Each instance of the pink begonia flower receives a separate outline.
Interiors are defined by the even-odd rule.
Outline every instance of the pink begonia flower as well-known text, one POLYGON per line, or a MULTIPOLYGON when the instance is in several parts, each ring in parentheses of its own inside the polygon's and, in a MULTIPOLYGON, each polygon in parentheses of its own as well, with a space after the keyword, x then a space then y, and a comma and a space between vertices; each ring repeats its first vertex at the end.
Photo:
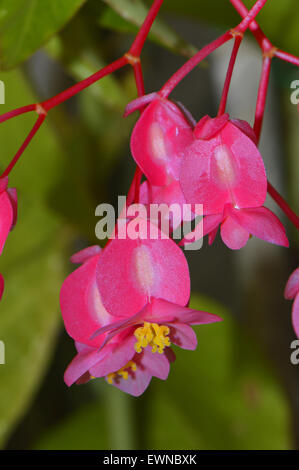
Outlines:
MULTIPOLYGON (((239 249, 245 246, 248 240, 251 235, 271 243, 283 246, 288 247, 289 243, 283 226, 277 217, 268 209, 264 207, 260 207, 244 209, 237 209, 230 205, 226 205, 222 214, 205 216, 203 220, 203 236, 209 235, 209 244, 212 244, 216 236, 219 226, 222 240, 230 249, 239 249)), ((183 239, 180 243, 182 245, 195 241, 189 235, 188 240, 183 239)))
POLYGON ((158 98, 151 102, 144 111, 134 127, 131 138, 131 151, 135 160, 151 184, 155 186, 165 186, 169 184, 174 180, 178 180, 183 153, 187 147, 194 140, 193 133, 193 128, 185 114, 181 111, 179 107, 170 101, 165 99, 158 98))
POLYGON ((190 325, 210 323, 221 320, 218 316, 186 308, 190 295, 190 282, 188 266, 183 253, 171 239, 136 239, 114 239, 100 252, 94 255, 94 247, 90 251, 91 256, 88 260, 85 252, 76 256, 77 262, 81 258, 84 263, 67 278, 62 287, 60 299, 63 318, 67 332, 75 340, 78 353, 65 372, 65 382, 69 386, 75 383, 83 383, 94 377, 105 377, 108 382, 130 394, 137 396, 145 391, 153 375, 164 380, 168 377, 170 363, 175 359, 170 347, 172 343, 186 349, 196 349, 196 336, 190 325))
POLYGON ((258 207, 263 205, 267 194, 267 181, 263 161, 256 144, 256 137, 254 131, 246 121, 230 119, 228 113, 214 119, 207 116, 203 117, 195 126, 187 111, 174 104, 170 101, 153 94, 152 99, 137 122, 133 130, 131 138, 131 149, 133 157, 146 176, 150 184, 154 186, 167 186, 174 181, 179 181, 182 190, 187 203, 198 204, 203 204, 203 215, 222 214, 225 205, 229 203, 238 208, 258 207))
POLYGON ((294 301, 292 309, 292 320, 293 326, 295 333, 299 339, 299 268, 297 268, 290 276, 286 285, 284 294, 286 299, 294 299, 294 301))
POLYGON ((227 114, 213 119, 208 116, 203 117, 196 126, 193 133, 194 137, 194 142, 185 149, 180 172, 180 183, 187 202, 203 204, 203 215, 209 215, 222 214, 225 204, 231 204, 238 209, 258 207, 263 205, 267 192, 267 180, 263 161, 255 142, 255 137, 253 131, 245 121, 231 120, 227 114))
POLYGON ((0 254, 2 253, 7 237, 10 231, 16 223, 17 213, 17 194, 15 188, 7 188, 8 182, 8 178, 6 177, 1 179, 0 180, 0 254))

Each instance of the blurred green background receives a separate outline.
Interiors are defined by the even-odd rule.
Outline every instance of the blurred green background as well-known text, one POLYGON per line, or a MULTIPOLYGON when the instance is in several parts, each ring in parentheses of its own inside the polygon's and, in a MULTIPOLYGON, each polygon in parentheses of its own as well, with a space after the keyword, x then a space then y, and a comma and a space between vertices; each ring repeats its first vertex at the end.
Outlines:
MULTIPOLYGON (((0 264, 0 270, 6 278, 6 290, 0 306, 0 338, 6 345, 6 365, 0 365, 0 447, 10 449, 281 449, 299 448, 299 368, 290 364, 290 344, 294 337, 290 323, 291 304, 283 299, 283 289, 288 276, 298 264, 298 239, 293 228, 285 221, 291 244, 290 250, 268 246, 260 240, 251 240, 241 253, 230 252, 218 239, 214 246, 188 253, 193 291, 191 304, 199 309, 205 309, 223 317, 225 322, 197 328, 199 344, 197 352, 179 351, 167 382, 154 380, 141 398, 129 397, 100 380, 78 387, 66 388, 62 374, 75 353, 73 343, 64 330, 59 309, 59 290, 64 279, 73 268, 68 260, 75 251, 97 242, 94 234, 96 206, 102 202, 117 203, 117 196, 127 192, 134 169, 129 149, 129 139, 136 117, 121 118, 126 104, 137 96, 132 71, 128 68, 104 79, 52 111, 11 175, 10 186, 17 186, 19 197, 19 218, 17 226, 8 239, 0 264)), ((121 56, 128 48, 151 2, 135 0, 27 0, 0 0, 0 78, 5 84, 6 105, 1 105, 0 112, 48 98, 121 56)), ((236 25, 239 19, 228 0, 166 0, 142 56, 147 93, 157 90, 188 56, 229 27, 236 25)), ((290 82, 299 77, 296 67, 274 61, 262 147, 269 177, 282 191, 294 208, 298 210, 298 111, 290 102, 290 82)), ((198 119, 205 114, 215 114, 223 80, 220 64, 229 60, 228 50, 195 70, 175 91, 173 98, 183 102, 198 119)), ((272 41, 280 47, 299 55, 298 0, 270 0, 259 17, 261 25, 272 41)), ((1 169, 5 168, 32 126, 35 116, 27 114, 0 125, 1 169)), ((240 53, 248 84, 257 84, 261 58, 252 40, 248 39, 240 53), (248 62, 249 53, 256 64, 256 71, 248 62)), ((247 83, 234 80, 231 92, 231 109, 235 111, 244 102, 244 115, 235 116, 253 120, 254 96, 246 94, 247 83)), ((248 8, 255 2, 245 1, 248 8)))

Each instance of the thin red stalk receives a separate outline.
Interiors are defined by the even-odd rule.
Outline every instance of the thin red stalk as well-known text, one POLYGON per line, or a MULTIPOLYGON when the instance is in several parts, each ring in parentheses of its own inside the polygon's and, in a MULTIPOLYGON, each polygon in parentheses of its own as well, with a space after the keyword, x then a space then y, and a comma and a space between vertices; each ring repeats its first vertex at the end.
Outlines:
POLYGON ((163 0, 155 0, 152 5, 133 43, 129 51, 131 55, 139 57, 146 39, 153 23, 162 5, 163 0))
MULTIPOLYGON (((264 52, 267 51, 271 50, 273 47, 272 43, 271 43, 263 32, 258 24, 255 20, 252 20, 249 25, 248 27, 251 31, 256 39, 259 45, 264 52)), ((230 0, 230 1, 236 10, 240 15, 244 20, 249 13, 249 12, 241 0, 230 0)))
POLYGON ((237 30, 244 33, 254 19, 264 6, 266 4, 267 0, 258 0, 244 18, 242 22, 238 25, 237 30))
POLYGON ((262 71, 260 81, 257 100, 255 114, 254 129, 258 143, 260 138, 263 121, 266 101, 268 89, 270 72, 271 68, 271 58, 266 56, 263 59, 262 71))
POLYGON ((274 53, 274 55, 280 59, 290 63, 299 67, 299 57, 297 57, 293 55, 278 49, 276 49, 274 53))
POLYGON ((135 81, 138 94, 139 97, 144 95, 145 93, 144 82, 143 78, 143 74, 140 60, 133 65, 133 66, 135 81))
POLYGON ((170 78, 163 86, 159 93, 162 97, 167 98, 179 82, 189 73, 205 58, 216 49, 228 41, 233 38, 231 31, 227 31, 226 33, 221 36, 204 47, 198 52, 190 59, 174 74, 170 78))
POLYGON ((203 48, 183 65, 165 84, 160 91, 160 95, 165 98, 169 96, 169 95, 178 83, 196 66, 205 58, 211 53, 233 37, 238 33, 243 34, 249 26, 266 2, 268 0, 258 0, 249 12, 246 8, 246 14, 241 22, 237 27, 233 29, 228 31, 218 38, 203 48))
MULTIPOLYGON (((140 186, 142 177, 142 171, 137 164, 133 179, 128 193, 127 200, 128 207, 132 202, 139 203, 140 186)), ((133 65, 134 70, 134 74, 137 91, 139 97, 145 95, 145 90, 142 69, 141 65, 140 60, 133 65)), ((143 109, 139 112, 142 113, 143 109)))
POLYGON ((80 92, 105 76, 110 74, 128 64, 128 60, 125 56, 118 59, 100 70, 94 74, 79 82, 72 86, 55 96, 41 103, 42 108, 46 111, 48 111, 63 102, 80 92))
POLYGON ((44 121, 47 115, 43 114, 38 116, 38 118, 33 127, 21 146, 12 160, 6 169, 1 176, 1 178, 9 175, 9 174, 14 167, 17 162, 28 145, 44 121))
POLYGON ((218 116, 224 114, 226 107, 227 99, 231 81, 236 59, 240 45, 242 41, 242 36, 236 36, 230 59, 225 81, 221 98, 218 112, 218 116))
POLYGON ((292 209, 291 209, 287 203, 277 191, 271 184, 268 180, 268 192, 282 210, 298 230, 299 228, 299 218, 292 209))
POLYGON ((12 118, 17 116, 28 112, 33 111, 36 109, 36 105, 35 104, 31 104, 31 105, 24 106, 10 111, 1 115, 0 118, 0 123, 1 123, 12 118))

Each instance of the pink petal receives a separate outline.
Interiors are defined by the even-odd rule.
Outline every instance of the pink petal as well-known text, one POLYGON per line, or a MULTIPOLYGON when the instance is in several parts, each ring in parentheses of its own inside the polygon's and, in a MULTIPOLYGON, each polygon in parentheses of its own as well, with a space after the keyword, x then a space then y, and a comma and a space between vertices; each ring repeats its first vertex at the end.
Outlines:
POLYGON ((209 245, 212 245, 216 237, 218 230, 218 226, 210 232, 208 236, 208 241, 209 245))
POLYGON ((167 379, 170 367, 169 363, 168 356, 164 354, 152 353, 150 347, 148 347, 140 354, 135 354, 133 360, 137 366, 136 371, 129 371, 129 376, 126 380, 121 377, 114 379, 113 385, 125 392, 135 396, 140 396, 147 388, 153 375, 163 380, 167 379))
POLYGON ((197 139, 209 140, 216 136, 222 129, 227 123, 229 119, 229 115, 226 113, 219 117, 213 118, 207 115, 202 118, 197 124, 194 130, 194 134, 197 139))
POLYGON ((196 227, 194 231, 189 234, 183 238, 179 244, 180 245, 184 246, 189 243, 196 241, 206 235, 212 232, 213 232, 214 236, 215 237, 217 233, 218 227, 221 222, 223 218, 222 214, 220 215, 214 215, 206 216, 203 218, 202 225, 202 232, 196 227), (191 234, 193 234, 195 238, 191 239, 190 238, 191 234))
POLYGON ((163 210, 163 206, 161 206, 161 211, 162 217, 158 213, 158 216, 162 218, 162 226, 166 228, 165 233, 168 235, 179 226, 180 226, 183 221, 191 221, 195 216, 192 212, 191 205, 187 205, 186 201, 182 192, 179 182, 175 181, 166 186, 152 186, 147 180, 141 185, 140 192, 140 203, 148 206, 148 215, 152 214, 151 222, 156 224, 160 227, 161 223, 158 225, 159 220, 152 220, 156 213, 153 209, 153 205, 151 211, 149 205, 152 204, 159 206, 163 204, 164 206, 164 212, 163 210))
POLYGON ((187 202, 203 204, 203 215, 221 214, 226 203, 230 203, 240 208, 247 207, 254 207, 262 205, 265 199, 267 190, 267 181, 263 161, 257 148, 250 138, 232 123, 228 122, 211 140, 196 139, 185 151, 181 168, 180 179, 181 186, 187 202))
POLYGON ((244 133, 253 141, 256 146, 258 144, 256 135, 253 129, 247 121, 236 119, 231 118, 230 121, 244 133))
POLYGON ((3 276, 2 275, 1 273, 0 275, 0 300, 1 300, 3 295, 4 289, 4 285, 5 285, 3 276))
POLYGON ((299 266, 290 276, 287 282, 285 289, 284 295, 286 299, 290 299, 294 298, 299 291, 299 266))
MULTIPOLYGON (((98 286, 104 307, 112 315, 123 317, 130 317, 140 311, 152 297, 160 297, 175 303, 182 305, 186 304, 190 295, 190 282, 188 265, 183 253, 172 240, 168 239, 152 239, 138 240, 126 239, 122 240, 116 239, 111 241, 102 253, 100 261, 97 267, 97 278, 98 286)), ((147 228, 150 230, 150 223, 147 228)), ((153 229, 157 231, 157 226, 153 229)))
POLYGON ((187 307, 183 307, 179 305, 172 303, 162 299, 152 299, 152 303, 150 305, 148 309, 144 310, 143 321, 154 322, 162 324, 184 323, 190 325, 202 324, 206 324, 221 321, 221 318, 213 314, 207 312, 194 310, 187 307))
POLYGON ((114 380, 113 385, 124 392, 136 397, 142 395, 149 385, 153 376, 145 369, 138 367, 136 371, 129 373, 129 376, 127 380, 124 380, 121 376, 116 380, 114 380))
POLYGON ((105 352, 105 356, 102 360, 98 362, 89 369, 90 374, 95 377, 102 377, 107 375, 118 370, 126 365, 133 357, 136 353, 134 346, 136 342, 136 339, 131 332, 128 335, 127 331, 125 334, 121 333, 114 343, 110 343, 97 355, 102 355, 102 352, 105 352))
POLYGON ((299 295, 296 295, 293 305, 292 312, 292 320, 293 326, 295 333, 299 339, 299 295))
POLYGON ((7 191, 7 193, 11 203, 13 212, 13 217, 12 228, 15 226, 17 221, 18 205, 17 191, 16 188, 8 188, 7 191))
POLYGON ((6 191, 5 191, 0 194, 0 254, 2 253, 7 237, 12 226, 13 220, 13 211, 12 204, 8 195, 6 191))
POLYGON ((168 358, 165 354, 152 353, 150 345, 147 348, 143 350, 141 362, 139 366, 144 367, 151 375, 156 377, 162 380, 166 380, 168 376, 170 369, 170 364, 168 358))
POLYGON ((73 255, 70 259, 71 262, 75 264, 82 264, 86 261, 90 259, 92 257, 99 254, 101 250, 101 249, 98 245, 94 245, 81 250, 73 255))
POLYGON ((190 326, 185 324, 175 323, 175 325, 172 325, 169 337, 172 344, 175 344, 183 349, 191 350, 195 350, 197 346, 197 339, 196 335, 194 331, 190 326))
POLYGON ((287 247, 289 246, 284 227, 277 217, 268 209, 264 207, 260 207, 244 210, 233 210, 232 217, 245 229, 251 234, 259 238, 274 244, 281 245, 287 247))
POLYGON ((169 100, 156 99, 147 107, 135 125, 131 138, 131 148, 132 154, 135 160, 152 185, 161 186, 169 184, 174 179, 178 179, 182 156, 186 147, 193 139, 192 128, 179 108, 169 100))
POLYGON ((62 314, 66 329, 69 335, 77 341, 93 346, 99 346, 103 338, 99 337, 92 340, 90 338, 94 332, 103 326, 111 322, 111 317, 103 306, 100 295, 98 291, 96 280, 96 268, 101 254, 98 254, 89 260, 67 277, 63 284, 60 295, 60 302, 62 314))
POLYGON ((92 351, 86 352, 78 353, 71 362, 67 368, 64 375, 64 381, 69 387, 79 379, 97 362, 101 359, 97 350, 93 349, 92 351))
POLYGON ((249 232, 236 222, 232 217, 228 216, 225 220, 221 225, 221 237, 224 243, 231 249, 235 250, 240 249, 245 246, 249 238, 249 232))

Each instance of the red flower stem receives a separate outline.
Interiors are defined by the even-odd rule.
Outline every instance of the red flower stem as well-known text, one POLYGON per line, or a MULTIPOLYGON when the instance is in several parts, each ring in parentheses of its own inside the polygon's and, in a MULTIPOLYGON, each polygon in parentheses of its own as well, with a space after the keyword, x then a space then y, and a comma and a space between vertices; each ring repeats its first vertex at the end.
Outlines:
POLYGON ((277 191, 271 184, 268 180, 268 186, 267 188, 268 192, 282 210, 298 230, 299 228, 299 218, 295 213, 289 206, 287 203, 277 191))
MULTIPOLYGON (((142 176, 142 171, 137 164, 133 179, 127 195, 127 205, 129 206, 133 203, 139 203, 140 188, 142 176)), ((134 74, 135 80, 138 96, 142 96, 145 94, 145 90, 142 70, 141 63, 139 59, 133 66, 134 70, 134 74)), ((139 112, 142 113, 143 109, 139 112)))
POLYGON ((228 68, 224 85, 218 112, 218 116, 222 115, 225 112, 228 95, 229 90, 236 59, 240 45, 242 41, 242 36, 238 34, 235 38, 234 46, 232 51, 228 68))
POLYGON ((102 78, 121 68, 129 63, 127 57, 123 56, 97 72, 83 80, 70 87, 57 95, 41 103, 40 105, 46 112, 53 108, 77 94, 83 90, 96 82, 102 78))
POLYGON ((174 74, 170 78, 164 85, 161 89, 159 93, 163 98, 167 98, 173 90, 187 74, 191 72, 199 63, 215 50, 226 42, 233 38, 232 31, 228 31, 221 36, 204 47, 198 52, 190 59, 174 74))
POLYGON ((35 110, 39 116, 35 124, 20 148, 4 172, 2 176, 8 175, 34 136, 45 119, 48 111, 62 103, 96 82, 105 76, 110 74, 128 64, 133 66, 137 89, 139 94, 144 94, 144 89, 142 71, 139 56, 151 27, 164 0, 155 0, 146 17, 144 22, 131 47, 129 53, 120 58, 92 75, 70 87, 57 95, 39 104, 33 104, 18 108, 8 112, 0 116, 0 123, 24 113, 35 110))
POLYGON ((218 38, 203 48, 198 52, 181 67, 165 84, 162 88, 159 93, 163 98, 167 98, 180 81, 196 66, 205 58, 216 49, 237 35, 241 34, 242 35, 254 20, 255 17, 263 7, 267 0, 258 0, 254 5, 249 12, 246 8, 246 13, 243 18, 240 24, 235 27, 235 28, 228 31, 218 38))
POLYGON ((24 106, 10 111, 1 115, 0 118, 0 123, 1 123, 12 118, 17 116, 28 112, 33 111, 36 109, 36 105, 35 104, 31 104, 31 105, 24 106))
POLYGON ((249 26, 250 24, 255 18, 260 11, 264 6, 266 4, 267 0, 257 0, 253 7, 251 9, 245 16, 243 20, 238 26, 236 29, 240 32, 244 33, 249 26))
POLYGON ((135 80, 138 96, 139 97, 144 95, 145 93, 144 82, 143 78, 143 74, 140 60, 133 65, 133 67, 135 80))
MULTIPOLYGON (((255 20, 252 20, 249 25, 248 27, 253 34, 257 41, 260 47, 264 52, 267 51, 271 50, 273 47, 272 43, 271 43, 261 29, 258 24, 255 20)), ((245 6, 241 0, 230 0, 230 1, 238 13, 245 19, 245 18, 249 13, 248 9, 245 6)))
POLYGON ((32 139, 37 132, 44 121, 46 117, 46 115, 44 114, 40 114, 38 118, 33 127, 21 146, 12 160, 6 169, 1 176, 1 178, 2 178, 9 175, 11 171, 14 167, 17 162, 32 139))
POLYGON ((152 25, 162 5, 163 0, 155 0, 152 5, 133 43, 130 49, 129 48, 129 53, 133 56, 139 57, 141 53, 143 47, 152 25))
POLYGON ((264 56, 263 60, 262 69, 259 87, 257 101, 256 106, 254 126, 253 127, 258 141, 259 143, 261 133, 264 115, 267 95, 268 89, 269 81, 271 66, 271 57, 264 56))
POLYGON ((280 59, 290 63, 299 67, 299 57, 297 57, 293 55, 278 49, 277 48, 274 52, 274 55, 280 59))

